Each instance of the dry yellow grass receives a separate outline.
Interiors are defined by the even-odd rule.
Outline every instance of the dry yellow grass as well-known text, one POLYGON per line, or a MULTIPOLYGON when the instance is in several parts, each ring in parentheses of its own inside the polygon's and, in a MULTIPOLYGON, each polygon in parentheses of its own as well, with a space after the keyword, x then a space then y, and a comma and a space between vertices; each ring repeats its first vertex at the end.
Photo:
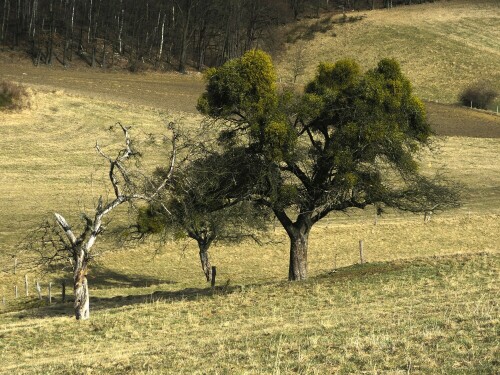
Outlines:
POLYGON ((144 294, 127 300, 123 299, 113 305, 96 302, 96 311, 90 321, 77 324, 70 318, 56 316, 65 310, 59 306, 0 315, 0 348, 3 360, 0 373, 33 374, 74 374, 91 373, 114 374, 195 374, 218 373, 276 374, 373 373, 401 374, 458 373, 463 374, 494 373, 498 347, 498 286, 495 280, 500 265, 498 256, 482 255, 458 256, 352 267, 299 284, 277 283, 250 286, 209 294, 196 292, 174 293, 161 291, 149 297, 144 294))
MULTIPOLYGON (((357 59, 366 70, 372 67, 382 58, 393 57, 400 61, 404 73, 408 75, 418 95, 425 99, 451 103, 456 103, 459 92, 470 83, 479 79, 491 81, 495 88, 500 91, 500 13, 500 4, 494 0, 467 1, 461 0, 441 1, 419 5, 397 7, 390 10, 385 9, 348 14, 348 16, 367 16, 361 21, 343 24, 333 24, 327 33, 317 33, 313 39, 290 44, 279 65, 279 73, 285 79, 290 79, 290 70, 297 48, 303 49, 307 67, 304 76, 299 78, 299 83, 307 82, 314 74, 317 64, 322 61, 333 61, 347 57, 357 59)), ((310 20, 311 25, 318 21, 310 20)))
MULTIPOLYGON (((17 246, 28 231, 55 211, 60 211, 73 223, 77 223, 81 210, 91 210, 93 202, 100 194, 109 194, 106 178, 106 165, 94 150, 96 139, 108 148, 119 147, 122 140, 119 132, 108 130, 117 120, 132 126, 132 135, 146 152, 149 134, 157 134, 152 156, 143 163, 145 167, 152 167, 161 161, 161 137, 165 115, 152 108, 99 101, 58 91, 34 91, 33 110, 2 115, 2 137, 0 141, 1 167, 0 203, 4 209, 0 215, 1 269, 12 269, 11 256, 18 250, 17 246)), ((310 271, 313 276, 330 269, 336 264, 339 268, 357 262, 357 244, 360 239, 365 240, 366 256, 369 261, 376 261, 465 252, 498 251, 495 235, 499 230, 500 139, 447 137, 442 140, 439 155, 422 155, 422 167, 431 173, 442 169, 450 178, 464 183, 464 206, 460 209, 434 218, 429 225, 424 225, 422 216, 406 215, 389 212, 374 226, 374 215, 372 211, 332 215, 314 228, 311 238, 310 271)), ((204 287, 199 269, 195 244, 168 244, 158 250, 158 243, 144 244, 131 252, 105 255, 99 259, 100 266, 114 275, 118 287, 122 278, 122 286, 141 286, 171 281, 181 282, 188 286, 204 287), (141 265, 141 253, 145 255, 147 267, 141 265)), ((286 273, 288 245, 286 237, 278 225, 275 231, 268 234, 270 243, 262 247, 247 242, 239 246, 215 246, 212 252, 214 264, 219 266, 220 280, 241 283, 283 279, 286 273)), ((91 287, 113 286, 113 282, 102 283, 105 271, 99 273, 93 286, 90 273, 91 287)), ((103 251, 118 247, 113 240, 99 243, 103 251)), ((12 274, 8 282, 0 288, 0 293, 11 294, 12 274)), ((191 128, 198 119, 185 115, 182 123, 191 128)), ((180 114, 170 114, 171 118, 179 118, 180 114)), ((22 273, 16 276, 20 286, 22 273)), ((120 215, 127 217, 124 209, 120 215)))
MULTIPOLYGON (((57 209, 76 224, 80 210, 90 210, 97 195, 107 194, 106 165, 93 149, 97 140, 111 151, 121 145, 121 133, 108 130, 117 120, 133 127, 130 133, 147 156, 143 167, 150 168, 164 160, 160 135, 150 144, 150 134, 164 134, 163 118, 182 118, 187 129, 195 125, 200 118, 176 112, 164 114, 154 108, 133 104, 145 100, 109 101, 107 94, 89 99, 87 90, 82 94, 36 87, 32 98, 33 108, 18 113, 0 114, 0 297, 6 296, 6 306, 0 302, 0 374, 71 374, 94 373, 119 374, 209 373, 288 374, 361 373, 406 374, 411 373, 492 374, 498 366, 499 285, 500 179, 500 139, 486 138, 442 137, 439 155, 422 154, 421 165, 427 174, 440 170, 464 185, 464 207, 435 216, 425 225, 422 217, 389 211, 374 226, 374 210, 333 214, 313 228, 310 240, 309 267, 311 280, 298 284, 284 282, 288 265, 288 241, 280 226, 266 234, 268 242, 262 248, 249 241, 237 246, 216 245, 211 251, 213 264, 218 267, 218 287, 213 294, 204 281, 194 242, 159 244, 153 240, 120 248, 112 238, 103 237, 96 247, 104 253, 90 269, 91 320, 78 325, 71 316, 71 303, 61 304, 58 287, 52 307, 34 298, 33 278, 41 279, 45 294, 48 281, 56 283, 70 275, 57 269, 44 273, 29 269, 30 296, 13 299, 13 285, 22 286, 25 272, 20 254, 21 270, 13 276, 11 258, 24 234, 57 209), (358 241, 364 239, 366 264, 359 267, 358 241)), ((421 23, 428 19, 430 30, 438 24, 439 6, 433 5, 397 8, 390 14, 401 14, 383 33, 411 27, 411 22, 403 19, 405 9, 421 23)), ((463 18, 463 2, 449 2, 457 11, 445 14, 450 25, 463 18)), ((364 23, 388 13, 372 12, 359 24, 345 25, 361 38, 364 23)), ((473 15, 489 10, 494 3, 480 2, 473 15)), ((110 226, 127 219, 127 210, 121 210, 110 226)), ((444 80, 444 94, 449 95, 455 88, 444 80)), ((482 48, 487 55, 492 47, 484 41, 482 48)), ((432 86, 417 86, 421 93, 432 86)))
MULTIPOLYGON (((18 284, 21 294, 25 269, 13 276, 10 254, 28 229, 55 210, 63 211, 75 222, 80 209, 89 209, 95 196, 106 193, 105 165, 93 149, 96 140, 111 148, 120 146, 121 136, 107 130, 117 120, 133 126, 132 134, 144 148, 150 133, 163 133, 161 116, 152 108, 103 102, 61 92, 35 91, 33 110, 2 116, 2 129, 0 166, 3 183, 0 188, 2 250, 0 268, 8 272, 0 274, 0 296, 7 296, 7 305, 0 305, 0 349, 3 360, 0 373, 36 374, 127 373, 320 373, 403 372, 430 373, 438 371, 472 373, 478 369, 487 374, 493 367, 497 343, 493 328, 498 322, 497 289, 499 215, 500 139, 444 137, 439 158, 422 155, 422 167, 429 171, 444 168, 450 176, 466 184, 465 207, 434 218, 426 225, 422 217, 389 212, 374 225, 373 211, 332 215, 313 229, 309 253, 311 281, 293 286, 283 282, 286 276, 288 248, 287 238, 279 227, 268 233, 269 243, 261 247, 249 242, 236 246, 215 246, 212 251, 212 261, 218 268, 218 289, 213 297, 202 276, 195 243, 162 245, 152 241, 119 250, 111 238, 98 243, 99 250, 106 251, 90 269, 91 321, 75 325, 69 303, 49 306, 35 299, 34 278, 41 280, 46 296, 46 285, 70 276, 57 270, 42 274, 29 270, 31 295, 14 300, 12 286, 18 284), (358 239, 365 240, 366 267, 349 266, 358 262, 358 239), (326 276, 335 266, 339 272, 326 276), (448 258, 432 258, 450 253, 448 258)), ((158 163, 161 153, 155 147, 150 164, 158 163)), ((185 117, 187 128, 197 119, 185 117)))
MULTIPOLYGON (((168 144, 163 144, 163 136, 166 132, 165 122, 173 119, 182 124, 184 116, 180 113, 173 115, 151 108, 103 101, 68 94, 60 90, 43 91, 38 89, 33 92, 31 109, 18 112, 0 114, 0 169, 0 204, 2 208, 0 215, 1 270, 12 264, 11 258, 19 249, 19 245, 30 230, 57 211, 67 216, 72 224, 78 224, 80 212, 89 212, 100 195, 106 196, 111 193, 107 177, 106 161, 95 152, 96 140, 107 152, 114 153, 122 144, 123 140, 119 131, 110 129, 118 121, 132 128, 130 132, 139 150, 144 152, 143 168, 150 170, 168 159, 168 144)), ((19 268, 23 268, 21 256, 19 268)))
MULTIPOLYGON (((118 119, 134 126, 131 133, 144 141, 149 133, 162 133, 161 117, 155 110, 139 107, 125 108, 117 104, 97 102, 81 97, 64 95, 60 92, 37 92, 35 96, 36 110, 3 116, 6 122, 1 148, 4 155, 1 159, 4 183, 0 187, 0 200, 3 208, 1 219, 2 269, 12 269, 12 260, 8 257, 16 252, 19 240, 45 217, 58 210, 69 216, 72 223, 77 223, 80 210, 91 209, 93 200, 100 194, 106 194, 106 167, 93 148, 96 139, 105 145, 120 144, 121 140, 117 132, 109 132, 108 128, 118 119)), ((436 217, 428 224, 424 224, 421 216, 386 213, 374 227, 374 213, 355 211, 344 214, 335 214, 321 222, 313 229, 310 247, 310 274, 314 276, 337 267, 347 266, 358 261, 358 240, 365 240, 365 255, 368 261, 404 259, 420 256, 489 251, 499 251, 495 235, 499 230, 500 140, 448 137, 443 140, 439 156, 423 155, 422 166, 430 171, 444 169, 450 177, 465 184, 464 205, 461 209, 436 217)), ((128 251, 104 254, 89 275, 93 295, 101 295, 98 289, 105 288, 104 295, 113 295, 143 293, 142 287, 173 282, 179 283, 174 288, 205 287, 198 263, 196 245, 191 243, 159 245, 153 240, 128 251), (123 288, 140 288, 135 291, 123 288)), ((219 280, 223 283, 229 280, 230 284, 243 284, 283 280, 286 276, 288 245, 286 236, 278 224, 275 231, 268 233, 269 243, 262 247, 250 242, 235 246, 215 246, 212 251, 213 263, 219 267, 219 280)), ((14 281, 21 287, 23 272, 15 276, 4 276, 4 284, 0 288, 0 293, 11 296, 14 281)), ((118 246, 112 239, 98 243, 100 250, 115 250, 118 246)), ((56 280, 61 274, 42 276, 43 281, 56 280)))

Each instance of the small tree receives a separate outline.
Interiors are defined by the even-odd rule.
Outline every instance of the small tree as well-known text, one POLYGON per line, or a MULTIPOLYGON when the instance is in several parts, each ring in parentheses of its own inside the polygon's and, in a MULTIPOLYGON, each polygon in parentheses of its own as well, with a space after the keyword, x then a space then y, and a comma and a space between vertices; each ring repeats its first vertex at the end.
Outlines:
MULTIPOLYGON (((237 150, 231 154, 227 153, 222 154, 213 152, 200 157, 193 161, 183 170, 178 172, 171 182, 168 197, 160 202, 156 202, 139 211, 137 226, 140 234, 173 232, 175 238, 189 237, 197 242, 202 270, 208 282, 212 280, 212 269, 208 252, 212 244, 219 241, 233 243, 238 242, 248 237, 259 243, 257 232, 266 230, 268 221, 268 212, 255 204, 244 200, 239 192, 238 182, 242 181, 241 171, 233 167, 239 164, 243 155, 237 150)), ((165 179, 165 172, 162 168, 155 173, 161 179, 165 179)))
MULTIPOLYGON (((275 83, 275 73, 270 57, 263 52, 254 50, 207 73, 207 88, 198 103, 199 110, 216 121, 222 128, 227 150, 244 145, 247 157, 242 166, 253 165, 252 181, 247 181, 246 197, 272 210, 290 238, 289 280, 301 280, 307 278, 307 261, 308 239, 312 226, 333 211, 344 211, 350 208, 364 208, 370 204, 384 205, 414 212, 424 212, 434 206, 445 208, 457 205, 457 195, 440 181, 421 176, 415 157, 416 153, 430 142, 431 130, 426 120, 424 106, 420 100, 413 95, 410 83, 402 73, 397 62, 390 59, 381 60, 377 67, 364 73, 352 59, 320 64, 316 77, 307 85, 304 93, 298 96, 288 92, 279 93, 275 83)), ((236 170, 243 167, 235 164, 236 170)))
POLYGON ((470 106, 474 108, 483 109, 487 109, 488 107, 498 95, 498 92, 494 89, 490 83, 482 81, 472 84, 462 91, 459 97, 460 102, 465 106, 470 106))
POLYGON ((120 150, 115 158, 108 156, 97 143, 95 148, 99 154, 109 162, 109 178, 114 194, 113 198, 105 201, 101 195, 98 200, 92 217, 82 213, 83 227, 77 234, 61 214, 55 212, 56 227, 50 225, 45 225, 41 228, 42 232, 41 239, 38 246, 34 246, 35 250, 43 255, 43 260, 49 263, 60 260, 67 261, 71 264, 73 272, 74 294, 74 306, 76 319, 85 320, 89 318, 90 311, 89 294, 87 277, 88 267, 94 256, 93 249, 97 238, 101 236, 105 228, 104 220, 111 212, 124 203, 140 200, 153 201, 162 191, 172 177, 176 156, 176 143, 177 135, 173 128, 173 123, 170 127, 174 133, 172 140, 173 147, 169 166, 162 182, 153 189, 141 187, 140 181, 134 181, 134 177, 127 166, 132 159, 138 157, 138 153, 133 149, 127 128, 119 124, 125 138, 125 147, 120 150))
POLYGON ((291 70, 293 78, 293 83, 297 82, 298 77, 303 75, 307 66, 307 62, 304 51, 305 47, 303 43, 296 45, 296 50, 292 56, 291 63, 291 70))

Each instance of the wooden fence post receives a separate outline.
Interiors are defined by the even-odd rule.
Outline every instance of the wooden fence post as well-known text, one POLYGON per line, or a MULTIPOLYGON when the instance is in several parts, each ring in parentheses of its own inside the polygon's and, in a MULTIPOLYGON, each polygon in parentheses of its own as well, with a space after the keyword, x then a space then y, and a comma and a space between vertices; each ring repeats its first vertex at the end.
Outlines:
POLYGON ((26 273, 25 276, 25 292, 26 296, 29 296, 29 290, 28 277, 26 273))
POLYGON ((18 289, 17 285, 14 286, 15 297, 17 300, 18 296, 18 289))
POLYGON ((14 274, 18 273, 17 272, 17 258, 14 258, 14 274))
POLYGON ((49 304, 53 303, 52 302, 51 286, 51 284, 53 283, 49 282, 48 291, 49 304))
POLYGON ((216 279, 216 267, 214 266, 212 266, 212 270, 211 287, 213 288, 215 287, 216 279))
POLYGON ((359 242, 359 248, 360 260, 360 264, 363 264, 364 262, 363 252, 364 242, 365 241, 361 240, 359 242))
POLYGON ((62 282, 62 302, 65 303, 66 301, 66 284, 64 279, 62 282))
POLYGON ((39 299, 42 300, 41 289, 40 284, 37 280, 36 282, 36 288, 38 295, 39 299))

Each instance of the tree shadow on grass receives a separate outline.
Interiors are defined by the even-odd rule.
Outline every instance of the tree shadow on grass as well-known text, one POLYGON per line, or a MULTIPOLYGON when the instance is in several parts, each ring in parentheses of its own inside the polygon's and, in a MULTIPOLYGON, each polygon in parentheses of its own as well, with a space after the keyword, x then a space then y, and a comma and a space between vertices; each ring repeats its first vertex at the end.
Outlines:
MULTIPOLYGON (((348 280, 362 280, 378 274, 393 278, 402 273, 410 273, 413 279, 420 278, 426 278, 436 274, 436 268, 447 269, 458 264, 462 265, 470 261, 477 261, 485 257, 496 256, 486 252, 466 254, 457 254, 396 260, 384 262, 377 262, 353 265, 340 268, 334 271, 326 272, 311 278, 303 284, 314 283, 326 279, 332 283, 342 283, 348 280)), ((277 285, 282 283, 273 281, 251 284, 243 286, 237 285, 230 285, 218 286, 213 289, 208 286, 204 288, 189 288, 173 291, 156 291, 152 293, 144 294, 144 290, 140 290, 141 294, 109 297, 90 297, 91 319, 93 312, 127 307, 142 304, 153 303, 157 301, 194 301, 208 299, 215 295, 227 295, 240 292, 246 287, 251 288, 255 286, 277 285)), ((74 317, 72 300, 62 303, 58 294, 55 304, 48 305, 46 300, 40 301, 31 299, 26 301, 23 311, 12 312, 10 318, 16 319, 31 318, 47 318, 59 316, 74 317)), ((283 284, 290 284, 284 280, 283 284)), ((125 280, 130 278, 126 275, 125 280)))
MULTIPOLYGON (((120 273, 105 267, 95 267, 87 274, 88 283, 90 289, 100 289, 123 288, 136 288, 149 287, 154 285, 167 284, 176 284, 176 281, 168 280, 162 278, 143 275, 133 275, 120 273)), ((57 278, 52 281, 59 294, 61 285, 65 281, 67 294, 71 294, 72 286, 72 274, 67 274, 66 276, 57 278)))
MULTIPOLYGON (((107 268, 101 267, 94 267, 89 274, 87 278, 89 283, 90 295, 91 312, 108 308, 113 308, 131 304, 141 303, 164 298, 175 298, 167 296, 159 296, 154 293, 145 295, 143 290, 140 290, 141 295, 133 295, 109 297, 92 297, 96 290, 103 291, 111 289, 128 289, 132 292, 133 288, 145 288, 166 285, 176 284, 175 281, 144 275, 137 275, 123 274, 107 268)), ((52 279, 52 302, 50 305, 48 299, 47 285, 43 285, 41 300, 34 293, 29 297, 19 298, 13 306, 2 311, 20 319, 27 318, 41 318, 57 316, 71 316, 74 314, 73 307, 73 282, 71 274, 61 277, 52 279), (62 302, 62 285, 64 281, 65 287, 65 303, 62 302)), ((193 292, 187 289, 185 293, 182 291, 176 292, 172 292, 172 294, 189 294, 193 292)))
MULTIPOLYGON (((228 294, 241 290, 241 286, 220 286, 212 289, 211 287, 203 288, 187 288, 176 291, 156 291, 152 293, 132 295, 121 295, 110 297, 92 297, 92 290, 91 292, 90 303, 91 319, 94 312, 132 306, 142 304, 153 303, 157 301, 194 301, 203 298, 209 298, 215 295, 228 294)), ((61 316, 74 317, 73 302, 72 294, 66 298, 66 302, 63 303, 60 295, 53 298, 53 302, 49 305, 47 300, 27 300, 23 311, 13 312, 11 317, 20 319, 29 318, 47 318, 61 316)))
POLYGON ((176 282, 171 280, 166 280, 161 278, 143 275, 138 275, 122 274, 107 268, 100 267, 92 269, 88 276, 87 276, 90 288, 104 289, 113 288, 149 287, 153 285, 168 284, 176 284, 176 282))

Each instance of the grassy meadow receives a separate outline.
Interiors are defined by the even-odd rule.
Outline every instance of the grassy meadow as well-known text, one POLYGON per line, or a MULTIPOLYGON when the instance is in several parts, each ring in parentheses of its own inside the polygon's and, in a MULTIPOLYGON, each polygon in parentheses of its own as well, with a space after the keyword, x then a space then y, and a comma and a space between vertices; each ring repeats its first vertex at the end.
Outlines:
MULTIPOLYGON (((156 74, 135 76, 117 73, 97 75, 108 89, 98 92, 94 72, 77 71, 78 85, 71 87, 70 71, 0 64, 0 77, 25 82, 32 94, 32 109, 0 114, 0 374, 459 374, 496 374, 500 365, 499 299, 500 250, 500 137, 495 137, 500 121, 497 116, 447 106, 445 115, 430 118, 435 122, 453 112, 464 121, 459 129, 450 125, 443 136, 436 137, 436 153, 421 153, 420 164, 425 173, 442 173, 463 185, 463 207, 434 215, 427 224, 422 216, 389 211, 375 221, 375 209, 331 214, 312 229, 309 248, 309 281, 298 283, 286 283, 289 249, 286 235, 278 223, 265 235, 262 247, 250 241, 235 245, 216 244, 211 250, 212 264, 217 266, 217 287, 212 291, 204 280, 194 242, 160 243, 154 239, 122 245, 113 236, 113 230, 135 216, 125 207, 114 213, 107 232, 95 246, 99 254, 88 275, 91 298, 90 321, 78 322, 74 319, 71 302, 61 303, 59 282, 72 279, 67 269, 29 269, 30 254, 19 252, 25 236, 43 220, 59 211, 76 227, 81 212, 90 213, 98 196, 111 194, 107 179, 107 163, 94 151, 96 141, 112 154, 122 145, 122 134, 113 126, 117 121, 132 127, 129 133, 144 156, 140 166, 148 171, 167 160, 169 148, 163 139, 166 121, 175 121, 183 132, 195 129, 202 118, 193 114, 195 99, 202 87, 198 78, 156 74), (33 280, 42 282, 44 300, 37 300, 33 280), (359 265, 358 240, 364 240, 365 264, 359 265), (54 285, 54 301, 50 306, 46 298, 48 282, 54 285), (30 296, 24 296, 24 274, 30 279, 30 296), (20 259, 17 274, 13 274, 13 257, 20 259), (14 284, 19 287, 20 298, 14 299, 14 284), (480 128, 486 122, 490 130, 480 128)), ((384 55, 396 55, 421 96, 442 102, 453 102, 462 82, 472 77, 473 69, 465 61, 483 51, 475 63, 498 83, 498 46, 485 36, 500 37, 493 25, 498 22, 498 1, 473 2, 468 9, 463 1, 442 1, 432 4, 370 12, 360 22, 334 26, 337 36, 320 33, 305 43, 302 39, 287 47, 291 57, 295 48, 305 48, 311 55, 305 77, 313 75, 316 61, 354 55, 367 67, 384 55), (416 38, 411 29, 426 30, 426 41, 416 38), (410 39, 414 42, 397 55, 398 46, 410 39), (473 33, 480 35, 475 43, 467 42, 473 33), (456 68, 446 62, 453 54, 456 68), (445 12, 442 4, 450 4, 452 12, 445 12), (435 62, 438 54, 444 62, 435 62)), ((285 63, 278 64, 279 73, 284 76, 285 63)))
POLYGON ((46 308, 2 316, 1 347, 3 360, 1 372, 5 373, 30 374, 78 374, 95 373, 118 374, 237 374, 244 373, 267 374, 362 374, 494 374, 498 363, 498 289, 495 278, 499 270, 498 255, 477 254, 384 263, 371 263, 364 266, 353 266, 298 284, 276 282, 235 288, 220 289, 213 294, 198 292, 174 293, 162 290, 142 297, 118 299, 113 305, 99 305, 90 321, 78 325, 71 317, 58 317, 61 307, 46 308))

